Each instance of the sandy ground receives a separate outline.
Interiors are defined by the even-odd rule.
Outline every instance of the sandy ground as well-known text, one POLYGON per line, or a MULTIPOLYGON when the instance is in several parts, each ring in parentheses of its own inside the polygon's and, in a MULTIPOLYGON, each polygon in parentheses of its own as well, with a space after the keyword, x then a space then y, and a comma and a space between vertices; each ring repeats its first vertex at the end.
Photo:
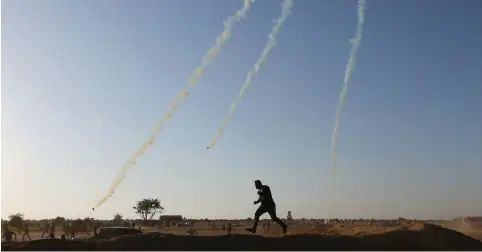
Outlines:
MULTIPOLYGON (((245 223, 243 227, 233 228, 232 235, 226 235, 220 226, 214 230, 210 224, 196 223, 194 227, 199 236, 190 237, 186 234, 187 228, 144 228, 145 234, 120 237, 109 241, 97 244, 93 243, 39 239, 42 232, 32 232, 31 237, 37 241, 25 242, 2 243, 2 250, 49 250, 53 249, 72 250, 205 250, 333 250, 436 250, 482 250, 482 242, 454 230, 461 227, 456 223, 445 223, 446 229, 440 225, 419 224, 400 226, 372 226, 365 224, 345 225, 341 224, 322 226, 314 230, 310 224, 291 224, 287 236, 283 235, 281 229, 273 224, 270 231, 266 230, 260 225, 258 229, 258 233, 254 235, 244 230, 250 223, 245 223)), ((471 233, 476 236, 482 233, 482 227, 479 231, 470 226, 471 233)), ((462 227, 468 230, 465 223, 462 227)))
MULTIPOLYGON (((340 224, 321 226, 314 229, 312 225, 307 223, 299 224, 290 225, 288 231, 288 235, 299 235, 303 234, 322 235, 338 235, 357 236, 369 234, 380 234, 395 230, 402 228, 402 226, 391 226, 387 227, 375 226, 371 226, 366 224, 344 225, 340 224)), ((270 230, 266 229, 260 222, 256 235, 246 231, 245 228, 251 227, 252 223, 247 221, 246 223, 242 223, 242 227, 233 227, 231 234, 234 235, 254 235, 268 237, 277 237, 284 236, 282 232, 282 228, 276 224, 272 224, 270 230)), ((226 235, 226 231, 221 230, 221 224, 214 228, 210 225, 202 223, 196 223, 193 228, 198 232, 198 236, 213 236, 226 235)), ((163 228, 159 229, 155 228, 144 228, 143 232, 160 232, 168 234, 181 235, 186 235, 187 228, 163 228)))

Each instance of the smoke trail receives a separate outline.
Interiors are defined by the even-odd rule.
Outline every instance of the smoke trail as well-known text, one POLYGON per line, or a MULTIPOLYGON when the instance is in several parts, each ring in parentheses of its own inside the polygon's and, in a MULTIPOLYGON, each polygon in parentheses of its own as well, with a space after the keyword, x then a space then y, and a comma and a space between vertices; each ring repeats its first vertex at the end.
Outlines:
MULTIPOLYGON (((339 129, 340 119, 342 109, 344 105, 346 95, 348 91, 348 83, 355 67, 356 59, 356 54, 360 45, 362 37, 362 31, 364 20, 365 4, 365 0, 358 0, 357 4, 358 10, 357 12, 358 20, 356 27, 355 36, 349 41, 352 43, 352 47, 349 56, 348 62, 345 70, 344 81, 340 92, 339 99, 339 105, 336 111, 334 126, 332 133, 332 140, 331 144, 332 156, 332 172, 331 189, 331 194, 335 193, 335 184, 334 180, 336 177, 337 167, 337 163, 336 142, 339 129)), ((329 210, 329 215, 331 218, 331 207, 329 210)), ((335 195, 332 195, 332 201, 335 195)))
POLYGON ((152 135, 128 161, 124 165, 120 173, 114 181, 108 192, 95 206, 95 208, 100 206, 109 198, 114 194, 116 188, 126 176, 126 172, 136 164, 136 159, 144 154, 145 150, 154 143, 156 136, 163 127, 167 120, 171 119, 173 113, 178 106, 188 94, 189 90, 198 84, 199 80, 203 75, 205 70, 208 66, 220 52, 222 46, 227 43, 231 35, 231 31, 234 24, 244 18, 254 0, 244 0, 244 4, 242 8, 237 11, 234 15, 230 17, 224 23, 225 28, 222 34, 217 37, 216 44, 212 47, 210 49, 204 57, 201 65, 195 68, 188 82, 188 87, 180 92, 173 102, 165 117, 162 118, 152 135))
POLYGON ((265 62, 269 53, 271 49, 273 49, 276 43, 276 36, 279 31, 287 18, 291 13, 291 9, 293 5, 293 0, 285 0, 282 4, 282 14, 277 20, 275 24, 272 29, 271 33, 268 35, 269 39, 266 46, 263 50, 261 55, 255 64, 252 70, 248 73, 245 81, 241 89, 239 94, 231 104, 230 109, 228 113, 225 117, 221 127, 219 129, 217 135, 213 139, 207 149, 210 149, 214 147, 223 133, 225 128, 229 122, 232 115, 235 112, 237 103, 243 98, 245 92, 249 87, 251 85, 252 77, 257 74, 260 69, 261 65, 265 62))

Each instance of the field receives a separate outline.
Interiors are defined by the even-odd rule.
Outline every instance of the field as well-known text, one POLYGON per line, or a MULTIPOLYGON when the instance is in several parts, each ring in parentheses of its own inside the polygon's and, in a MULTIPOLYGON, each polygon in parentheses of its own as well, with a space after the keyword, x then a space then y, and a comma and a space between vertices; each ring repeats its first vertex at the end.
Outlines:
MULTIPOLYGON (((383 249, 392 250, 482 250, 482 227, 454 222, 437 223, 437 225, 420 223, 408 225, 371 225, 364 223, 321 225, 314 228, 312 224, 299 222, 289 226, 289 230, 286 236, 282 234, 281 228, 275 225, 271 225, 271 230, 264 229, 261 222, 258 228, 258 232, 255 236, 244 230, 252 224, 244 221, 239 227, 233 227, 231 235, 226 235, 226 231, 221 229, 222 223, 217 223, 214 229, 211 223, 199 221, 195 223, 194 228, 197 232, 197 236, 190 236, 186 233, 189 228, 165 228, 143 227, 144 234, 120 237, 101 243, 92 243, 68 241, 40 239, 41 231, 32 229, 31 237, 35 240, 28 242, 14 242, 10 243, 2 242, 2 250, 47 250, 51 249, 74 250, 84 250, 88 249, 103 250, 379 250, 383 249)), ((22 238, 20 234, 18 241, 22 238)))

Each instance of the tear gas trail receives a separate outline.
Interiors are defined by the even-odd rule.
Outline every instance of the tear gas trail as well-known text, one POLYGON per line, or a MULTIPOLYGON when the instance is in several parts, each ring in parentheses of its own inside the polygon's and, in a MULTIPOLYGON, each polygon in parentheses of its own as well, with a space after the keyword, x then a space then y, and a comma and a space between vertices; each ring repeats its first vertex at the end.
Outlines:
POLYGON ((293 5, 293 0, 285 0, 282 4, 282 14, 277 20, 273 27, 271 32, 268 36, 269 39, 266 46, 263 50, 261 55, 255 64, 252 70, 248 73, 245 81, 241 89, 239 94, 232 103, 228 112, 224 119, 220 128, 219 129, 217 135, 213 139, 207 149, 210 149, 214 147, 223 133, 225 128, 229 122, 232 115, 235 112, 237 103, 244 97, 244 94, 251 84, 252 79, 259 71, 261 66, 266 60, 269 53, 274 47, 276 44, 276 35, 280 30, 288 16, 291 14, 291 9, 293 5))
MULTIPOLYGON (((365 5, 365 0, 358 0, 357 5, 358 12, 357 10, 358 21, 356 27, 355 36, 349 41, 352 43, 352 47, 349 56, 348 62, 346 66, 343 85, 342 86, 339 97, 339 104, 336 111, 334 126, 332 133, 331 152, 332 150, 332 166, 331 193, 331 200, 334 200, 335 188, 335 183, 337 168, 337 161, 336 144, 340 121, 341 112, 344 105, 345 100, 348 90, 348 83, 355 67, 356 59, 356 55, 361 43, 364 19, 365 5)), ((331 217, 331 207, 328 212, 329 216, 331 217)))
POLYGON ((126 176, 126 172, 136 164, 136 159, 142 155, 143 155, 147 148, 153 144, 156 136, 163 127, 166 122, 167 121, 172 118, 173 113, 181 102, 188 96, 188 91, 198 84, 199 80, 203 75, 205 70, 208 66, 220 52, 222 46, 227 43, 230 37, 233 26, 243 18, 244 18, 254 0, 244 0, 244 6, 240 9, 224 23, 225 28, 222 34, 217 37, 216 44, 212 47, 210 49, 204 57, 201 65, 195 68, 188 82, 188 87, 180 92, 173 102, 166 115, 160 121, 150 137, 140 148, 124 165, 120 173, 114 181, 106 195, 96 204, 94 209, 100 206, 109 198, 114 194, 116 188, 126 176))

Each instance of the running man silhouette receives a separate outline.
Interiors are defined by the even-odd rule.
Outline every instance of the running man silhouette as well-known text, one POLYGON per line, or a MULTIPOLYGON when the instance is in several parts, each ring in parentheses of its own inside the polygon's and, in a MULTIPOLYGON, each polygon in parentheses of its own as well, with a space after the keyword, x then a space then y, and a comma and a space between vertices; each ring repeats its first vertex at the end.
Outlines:
POLYGON ((31 240, 29 228, 29 225, 27 224, 24 225, 24 230, 22 238, 22 241, 25 240, 25 236, 26 237, 30 240, 31 240))
POLYGON ((16 233, 10 230, 8 229, 10 228, 5 228, 5 232, 3 233, 2 238, 5 238, 7 242, 11 242, 12 241, 12 237, 14 236, 16 241, 17 237, 16 233))
POLYGON ((258 223, 260 218, 264 213, 268 213, 273 221, 279 224, 283 229, 283 233, 286 234, 287 230, 287 225, 281 220, 277 217, 276 212, 276 205, 272 197, 271 191, 268 185, 263 185, 260 180, 255 180, 255 186, 258 191, 259 199, 253 203, 255 204, 262 203, 257 210, 256 209, 254 222, 252 228, 247 228, 246 230, 252 233, 256 233, 258 223))
POLYGON ((41 237, 42 238, 45 236, 43 235, 47 235, 48 237, 50 229, 50 224, 48 223, 47 222, 44 226, 44 227, 41 237))

